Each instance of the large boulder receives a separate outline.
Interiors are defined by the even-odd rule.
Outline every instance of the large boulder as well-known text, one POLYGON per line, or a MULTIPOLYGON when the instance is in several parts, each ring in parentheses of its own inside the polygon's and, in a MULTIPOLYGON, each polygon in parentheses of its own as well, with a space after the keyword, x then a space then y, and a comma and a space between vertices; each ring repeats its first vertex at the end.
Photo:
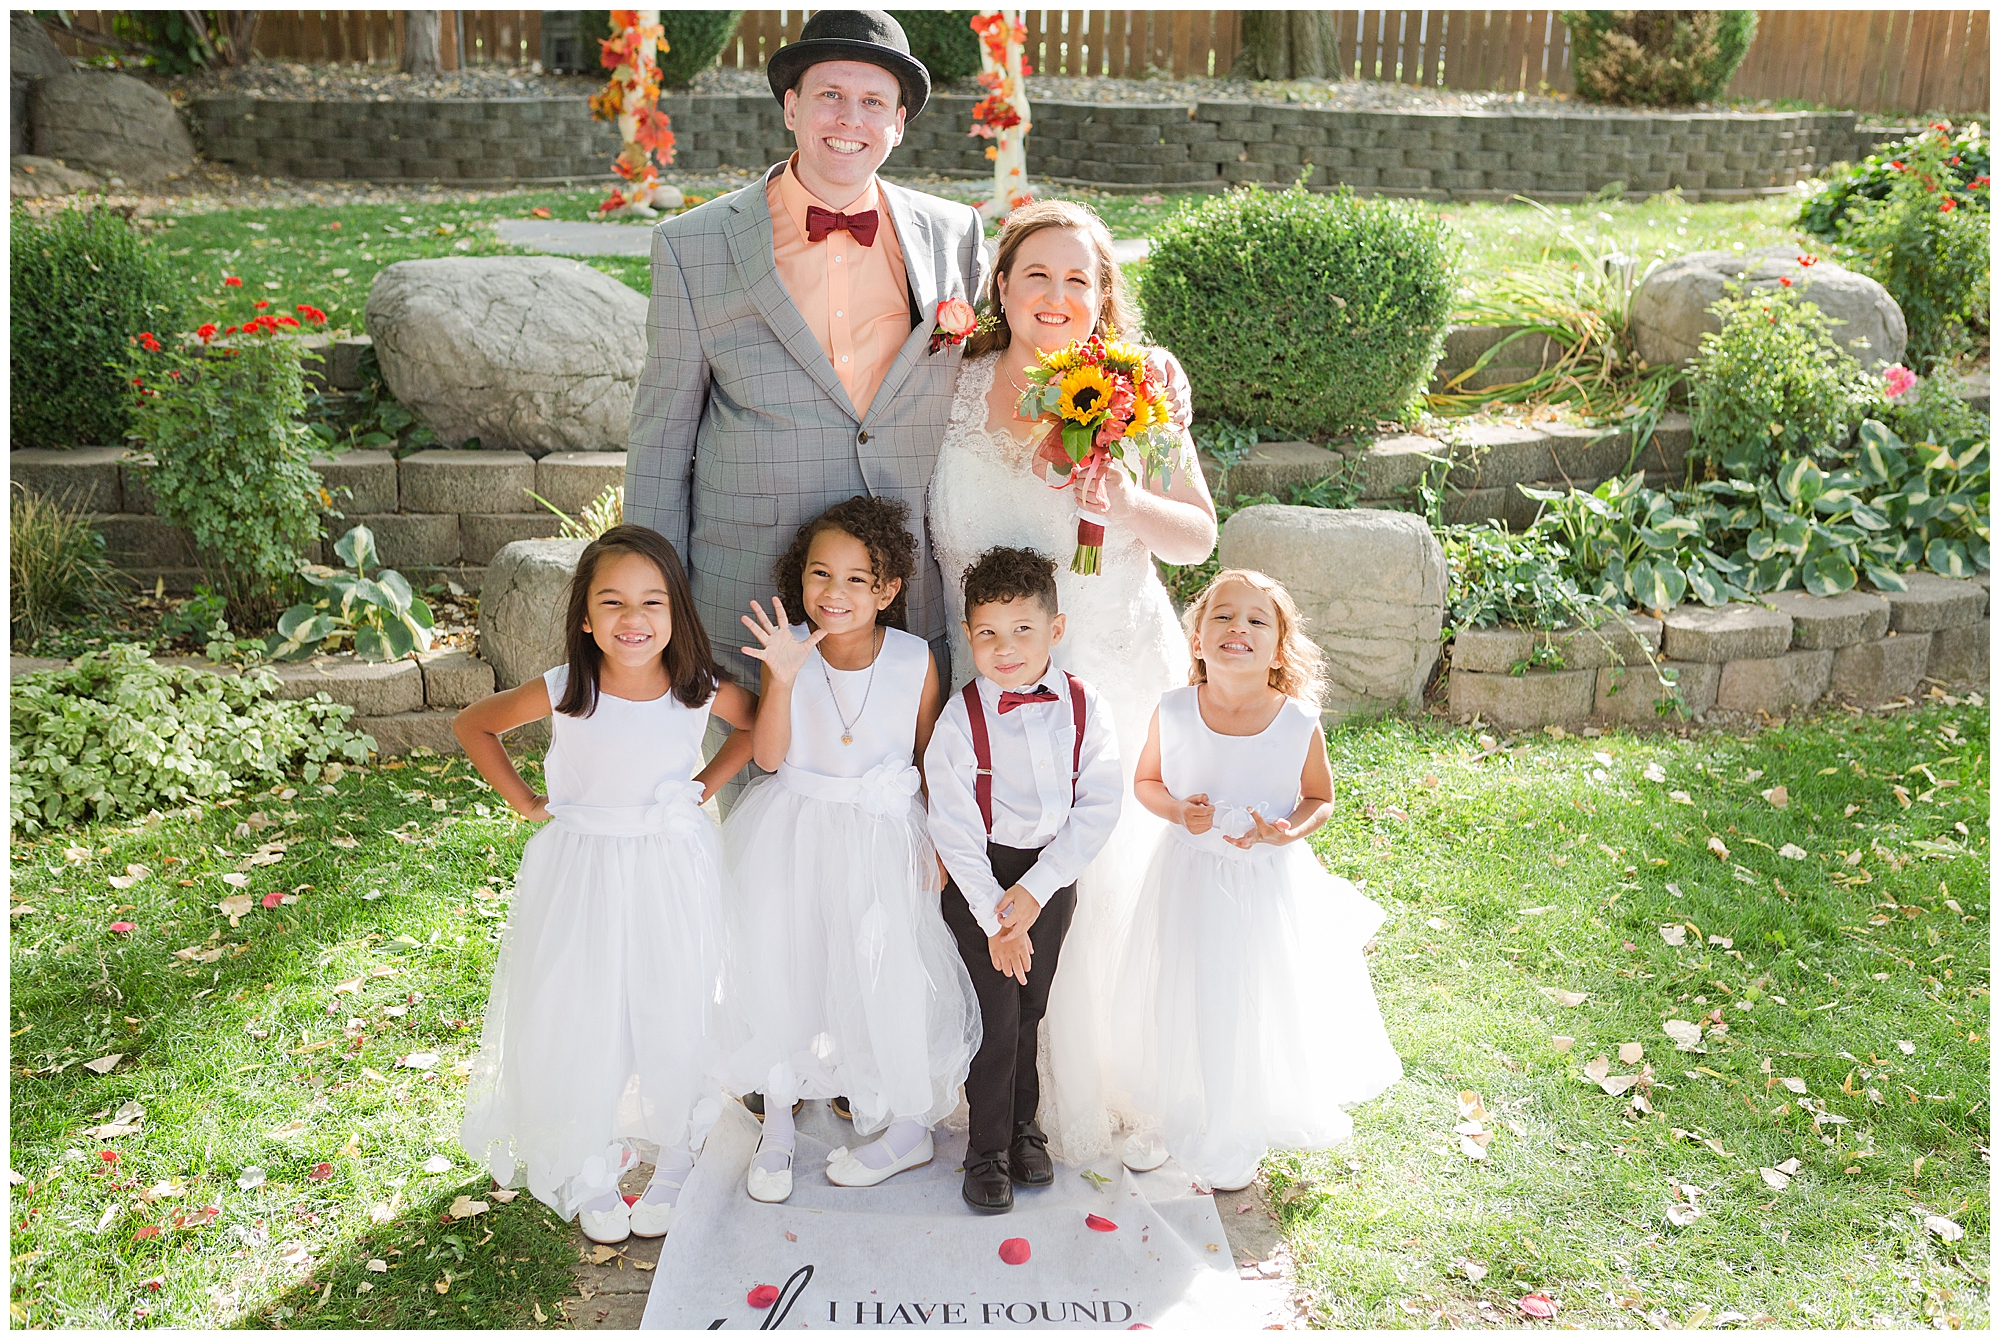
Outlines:
POLYGON ((544 452, 625 450, 630 412, 645 353, 646 297, 581 262, 553 257, 415 259, 390 265, 377 275, 366 303, 366 323, 385 379, 399 401, 422 417, 448 447, 477 437, 480 446, 544 452))
POLYGON ((537 539, 514 541, 504 546, 493 558, 481 588, 479 606, 480 657, 492 666, 497 688, 506 689, 535 678, 566 659, 564 619, 568 586, 587 542, 583 540, 537 539))
POLYGON ((73 71, 35 81, 29 92, 29 117, 33 133, 33 153, 136 187, 157 185, 194 167, 195 147, 186 125, 165 95, 137 79, 125 75, 95 70, 73 71))
POLYGON ((10 155, 25 154, 32 146, 29 118, 29 91, 35 81, 66 73, 72 68, 71 62, 61 52, 41 24, 27 11, 13 11, 10 21, 11 114, 10 131, 10 155))
POLYGON ((1708 308, 1727 295, 1725 284, 1740 281, 1745 292, 1779 289, 1785 279, 1835 323, 1833 334, 1867 370, 1902 361, 1907 340, 1905 317, 1895 299, 1875 280, 1821 258, 1809 267, 1799 265, 1800 250, 1787 245, 1740 253, 1717 251, 1689 253, 1659 267, 1641 286, 1631 299, 1630 322, 1639 355, 1654 366, 1692 360, 1703 332, 1720 332, 1721 322, 1708 308))
POLYGON ((102 190, 102 183, 91 174, 74 170, 57 160, 41 158, 26 154, 15 154, 11 160, 10 195, 14 200, 52 198, 80 192, 102 190))
POLYGON ((1224 567, 1261 570, 1285 586, 1299 607, 1305 630, 1327 655, 1327 688, 1322 708, 1331 720, 1420 708, 1427 679, 1438 658, 1446 592, 1446 563, 1440 546, 1422 517, 1384 510, 1342 510, 1260 504, 1234 513, 1221 529, 1220 558, 1224 567))

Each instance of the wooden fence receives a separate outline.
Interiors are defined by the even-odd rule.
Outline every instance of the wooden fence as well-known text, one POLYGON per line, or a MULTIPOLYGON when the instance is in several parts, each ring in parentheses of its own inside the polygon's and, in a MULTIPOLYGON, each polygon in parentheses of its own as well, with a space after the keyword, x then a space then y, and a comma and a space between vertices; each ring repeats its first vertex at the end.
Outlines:
MULTIPOLYGON (((1728 92, 1732 98, 1790 100, 1872 112, 1987 113, 1990 77, 1988 11, 1760 11, 1757 38, 1728 92)), ((1354 78, 1470 90, 1567 92, 1573 88, 1567 29, 1555 11, 1336 11, 1342 64, 1354 78)), ((1101 77, 1220 76, 1229 73, 1240 45, 1238 10, 1027 10, 1028 61, 1040 74, 1101 77)), ((263 11, 253 47, 265 58, 395 65, 400 49, 401 11, 263 11)), ((441 11, 443 65, 522 66, 540 59, 540 11, 441 11)), ((797 38, 807 10, 746 11, 720 62, 731 68, 760 69, 777 48, 797 38)), ((79 28, 109 33, 111 11, 71 11, 79 28)), ((71 55, 98 52, 65 36, 57 43, 71 55)))

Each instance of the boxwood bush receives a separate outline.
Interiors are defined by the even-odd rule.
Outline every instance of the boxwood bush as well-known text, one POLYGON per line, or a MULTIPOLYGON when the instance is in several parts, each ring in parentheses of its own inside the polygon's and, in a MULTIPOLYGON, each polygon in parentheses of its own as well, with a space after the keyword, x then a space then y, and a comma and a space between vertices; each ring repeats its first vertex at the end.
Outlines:
POLYGON ((1209 199, 1172 217, 1155 238, 1144 283, 1147 336, 1179 356, 1191 379, 1197 412, 1206 417, 1279 427, 1307 435, 1333 435, 1405 415, 1427 383, 1441 353, 1461 259, 1457 239, 1439 218, 1398 201, 1360 199, 1347 190, 1315 195, 1298 185, 1277 195, 1253 188, 1209 199))
POLYGON ((971 29, 970 22, 978 11, 899 11, 888 11, 903 28, 910 44, 911 52, 929 71, 934 87, 950 84, 977 74, 983 66, 979 38, 971 29))
POLYGON ((1560 16, 1569 30, 1577 92, 1586 101, 1638 106, 1678 106, 1719 99, 1746 55, 1756 30, 1756 11, 1635 10, 1631 11, 1563 11, 1560 16))
POLYGON ((141 237, 122 215, 109 209, 65 208, 40 221, 17 205, 11 216, 10 422, 13 446, 62 448, 83 445, 121 445, 130 421, 132 398, 119 367, 131 337, 141 330, 179 330, 186 296, 160 249, 141 237))

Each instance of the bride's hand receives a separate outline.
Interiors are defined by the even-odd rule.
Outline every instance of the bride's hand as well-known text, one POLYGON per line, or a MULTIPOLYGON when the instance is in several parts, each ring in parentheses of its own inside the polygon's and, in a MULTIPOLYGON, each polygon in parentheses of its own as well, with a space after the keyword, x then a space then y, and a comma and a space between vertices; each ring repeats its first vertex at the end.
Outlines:
POLYGON ((753 600, 754 622, 751 615, 741 616, 742 622, 760 642, 761 648, 742 647, 742 653, 762 662, 770 672, 774 683, 790 686, 804 665, 810 652, 826 635, 825 630, 815 630, 804 640, 795 640, 786 622, 781 600, 774 596, 773 601, 776 623, 767 618, 760 604, 753 600))
POLYGON ((1133 492, 1137 487, 1123 468, 1114 465, 1106 469, 1103 476, 1103 505, 1086 504, 1086 510, 1112 517, 1120 516, 1130 509, 1133 492))

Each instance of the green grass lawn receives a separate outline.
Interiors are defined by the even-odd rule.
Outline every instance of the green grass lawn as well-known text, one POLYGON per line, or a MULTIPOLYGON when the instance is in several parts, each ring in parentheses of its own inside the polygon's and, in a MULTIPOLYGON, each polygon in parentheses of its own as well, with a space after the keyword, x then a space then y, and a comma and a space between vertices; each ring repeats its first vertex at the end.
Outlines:
MULTIPOLYGON (((527 191, 462 203, 232 209, 170 216, 152 235, 194 287, 199 310, 240 317, 238 295, 220 286, 226 274, 244 279, 244 294, 271 299, 276 310, 288 312, 301 302, 327 310, 334 326, 360 331, 368 288, 378 271, 394 261, 453 255, 489 256, 523 254, 496 241, 492 225, 499 218, 531 218, 534 208, 546 209, 554 220, 589 219, 602 195, 593 189, 527 191)), ((1798 241, 1790 226, 1798 205, 1790 196, 1740 203, 1684 204, 1675 195, 1636 203, 1614 200, 1559 208, 1547 215, 1524 204, 1421 204, 1449 219, 1465 240, 1469 283, 1505 264, 1517 264, 1564 252, 1558 232, 1564 224, 1610 237, 1642 259, 1695 250, 1757 247, 1798 241)), ((1118 238, 1148 237, 1170 216, 1204 198, 1190 195, 1130 196, 1073 188, 1051 188, 1054 195, 1082 200, 1098 211, 1118 238)), ((645 257, 587 256, 577 258, 645 293, 651 288, 645 257)), ((979 194, 952 183, 954 198, 979 194)))
MULTIPOLYGON (((1393 721, 1335 734, 1337 815, 1321 844, 1331 869, 1360 881, 1390 912, 1372 972, 1408 1078, 1357 1114, 1354 1144, 1331 1154, 1273 1159, 1268 1173, 1316 1320, 1352 1327, 1519 1320, 1514 1300, 1540 1289, 1583 1325, 1685 1324, 1701 1308, 1800 1326, 1986 1324, 1987 1201, 1987 710, 1964 706, 1798 724, 1754 736, 1517 738, 1495 753, 1470 732, 1393 721), (1646 1082, 1616 1098, 1579 1078, 1584 1062, 1639 1042, 1646 1082), (1479 1094, 1492 1138, 1480 1163, 1460 1152, 1460 1092, 1479 1094), (1711 1022, 1699 1053, 1676 1052, 1662 1024, 1711 1022), (1966 1236, 1948 1245, 1924 1227, 1923 1214, 1949 1217, 1966 1236), (1781 1193, 1758 1173, 1794 1157, 1801 1169, 1781 1193), (1680 1195, 1705 1211, 1685 1227, 1667 1221, 1680 1195), (1790 801, 1781 811, 1759 793, 1782 783, 1790 801), (1543 990, 1584 994, 1567 1008, 1543 990)), ((12 981, 12 1314, 16 1326, 526 1326, 558 1322, 573 1253, 562 1225, 525 1194, 503 1205, 455 1146, 464 1081, 526 826, 512 821, 461 761, 419 757, 312 788, 13 843, 12 981), (254 905, 233 928, 218 906, 238 873, 254 905), (136 1132, 96 1138, 127 1101, 145 1107, 136 1132), (441 1223, 460 1195, 487 1202, 484 1214, 441 1223)))

